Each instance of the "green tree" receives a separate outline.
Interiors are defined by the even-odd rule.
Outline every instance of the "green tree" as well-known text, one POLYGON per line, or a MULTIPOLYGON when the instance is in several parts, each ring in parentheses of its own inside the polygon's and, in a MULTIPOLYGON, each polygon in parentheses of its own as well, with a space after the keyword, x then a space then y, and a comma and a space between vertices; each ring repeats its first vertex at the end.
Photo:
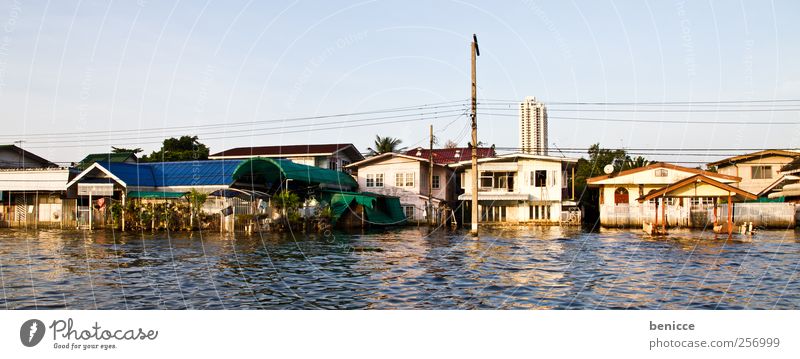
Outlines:
MULTIPOLYGON (((190 192, 186 195, 190 208, 190 226, 194 226, 194 218, 198 216, 203 205, 207 200, 208 194, 204 193, 192 188, 190 192)), ((200 225, 199 220, 198 222, 198 228, 200 225)))
POLYGON ((644 167, 650 164, 651 162, 641 156, 634 157, 636 158, 627 157, 623 165, 622 171, 623 170, 625 170, 637 168, 644 167))
POLYGON ((209 152, 209 148, 198 141, 198 136, 182 136, 179 138, 169 138, 164 140, 161 149, 154 151, 149 155, 144 156, 139 160, 142 162, 181 161, 204 160, 208 159, 209 152))
POLYGON ((386 153, 402 151, 405 148, 400 148, 400 144, 402 143, 402 140, 388 136, 382 137, 376 134, 376 138, 374 142, 374 147, 369 147, 368 150, 371 155, 376 155, 386 153))

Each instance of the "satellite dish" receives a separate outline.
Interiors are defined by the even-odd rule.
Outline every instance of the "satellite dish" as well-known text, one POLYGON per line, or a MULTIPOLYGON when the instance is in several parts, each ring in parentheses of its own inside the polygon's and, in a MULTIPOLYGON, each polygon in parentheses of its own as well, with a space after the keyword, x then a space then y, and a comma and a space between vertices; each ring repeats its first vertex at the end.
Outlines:
POLYGON ((605 174, 610 174, 614 172, 614 166, 610 164, 608 165, 606 165, 603 170, 605 174))

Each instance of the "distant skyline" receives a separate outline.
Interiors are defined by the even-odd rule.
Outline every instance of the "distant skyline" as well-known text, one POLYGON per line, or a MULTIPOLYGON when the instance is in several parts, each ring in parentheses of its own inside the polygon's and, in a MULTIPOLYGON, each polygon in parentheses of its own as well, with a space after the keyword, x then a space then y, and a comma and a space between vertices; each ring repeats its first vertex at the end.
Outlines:
MULTIPOLYGON (((448 138, 467 144, 462 132, 469 118, 449 113, 409 122, 357 127, 345 117, 314 120, 325 130, 278 131, 273 128, 297 125, 290 121, 253 125, 257 135, 249 136, 244 125, 226 137, 226 128, 203 126, 367 111, 466 100, 469 96, 469 41, 477 33, 481 51, 477 66, 479 97, 489 104, 479 112, 479 140, 502 147, 518 147, 518 103, 531 95, 548 105, 550 155, 559 155, 557 148, 585 148, 598 141, 604 147, 649 148, 800 148, 800 101, 775 105, 745 106, 692 106, 705 112, 665 112, 688 106, 591 106, 564 104, 558 102, 647 102, 800 99, 799 1, 707 1, 558 1, 366 1, 349 3, 317 1, 229 1, 187 2, 142 0, 129 2, 67 1, 32 3, 2 0, 0 4, 0 145, 25 139, 24 148, 55 162, 78 161, 89 153, 110 151, 111 147, 140 147, 150 154, 165 137, 198 134, 214 153, 233 147, 322 143, 352 143, 364 152, 377 135, 402 138, 404 147, 427 144, 428 125, 432 122, 442 145, 448 138), (689 124, 606 121, 602 119, 685 121, 689 124), (698 124, 691 121, 753 122, 759 125, 698 124), (166 127, 177 129, 158 131, 120 131, 166 127)), ((646 156, 651 159, 679 162, 710 162, 721 157, 697 152, 691 156, 646 156)))

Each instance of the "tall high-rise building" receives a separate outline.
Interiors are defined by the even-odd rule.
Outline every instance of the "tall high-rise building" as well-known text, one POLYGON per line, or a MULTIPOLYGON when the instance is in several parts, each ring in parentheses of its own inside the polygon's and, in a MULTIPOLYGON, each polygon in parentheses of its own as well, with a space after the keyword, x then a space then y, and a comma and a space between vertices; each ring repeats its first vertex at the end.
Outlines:
POLYGON ((548 134, 547 113, 546 106, 542 103, 537 101, 535 97, 528 96, 520 103, 519 124, 519 142, 520 152, 525 153, 539 155, 548 155, 548 134))

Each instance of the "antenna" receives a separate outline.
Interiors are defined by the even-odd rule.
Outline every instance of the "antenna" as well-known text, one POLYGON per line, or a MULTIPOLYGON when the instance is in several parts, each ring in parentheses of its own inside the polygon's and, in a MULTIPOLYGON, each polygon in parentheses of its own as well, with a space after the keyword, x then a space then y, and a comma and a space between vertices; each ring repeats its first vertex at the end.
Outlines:
POLYGON ((566 157, 560 149, 556 144, 554 141, 553 145, 558 151, 561 155, 563 159, 564 158, 566 157))

